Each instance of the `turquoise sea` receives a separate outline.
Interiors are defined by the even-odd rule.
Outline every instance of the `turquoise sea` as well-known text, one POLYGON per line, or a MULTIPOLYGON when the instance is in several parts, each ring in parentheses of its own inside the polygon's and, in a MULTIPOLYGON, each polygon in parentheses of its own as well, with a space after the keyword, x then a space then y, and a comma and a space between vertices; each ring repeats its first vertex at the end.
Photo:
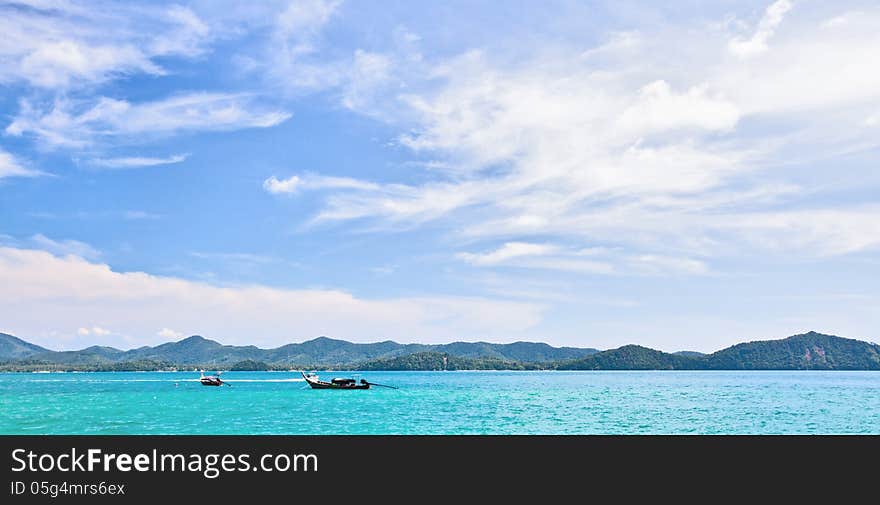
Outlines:
MULTIPOLYGON (((230 372, 222 375, 233 387, 203 387, 196 380, 198 375, 192 372, 0 374, 0 433, 5 434, 857 434, 880 434, 880 372, 753 371, 549 372, 364 372, 356 377, 397 386, 399 390, 376 388, 366 391, 311 390, 294 372, 230 372)), ((324 372, 322 379, 353 374, 324 372)))

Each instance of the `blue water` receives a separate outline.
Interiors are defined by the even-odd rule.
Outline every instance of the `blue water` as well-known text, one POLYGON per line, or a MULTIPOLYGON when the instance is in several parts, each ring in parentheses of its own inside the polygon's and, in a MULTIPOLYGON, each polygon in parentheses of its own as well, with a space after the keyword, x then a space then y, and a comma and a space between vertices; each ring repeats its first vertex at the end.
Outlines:
MULTIPOLYGON (((399 386, 399 390, 376 388, 366 391, 336 391, 312 390, 294 373, 268 372, 229 372, 223 376, 233 387, 201 387, 193 373, 98 373, 0 374, 0 433, 5 434, 856 434, 880 434, 880 372, 748 372, 664 371, 660 372, 363 372, 358 378, 399 386)), ((323 373, 322 378, 345 374, 323 373)))

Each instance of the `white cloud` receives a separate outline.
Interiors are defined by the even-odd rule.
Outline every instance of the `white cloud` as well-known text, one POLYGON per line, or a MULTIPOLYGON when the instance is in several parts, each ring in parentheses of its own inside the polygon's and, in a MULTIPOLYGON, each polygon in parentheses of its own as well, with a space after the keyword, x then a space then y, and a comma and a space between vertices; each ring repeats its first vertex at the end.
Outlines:
POLYGON ((515 214, 517 220, 544 223, 580 202, 617 196, 712 189, 733 174, 742 155, 724 146, 707 145, 697 140, 703 135, 713 135, 733 127, 739 118, 735 107, 711 94, 705 85, 677 94, 664 81, 653 81, 628 96, 609 95, 607 90, 627 88, 626 82, 610 85, 608 76, 598 76, 588 69, 573 71, 570 65, 556 64, 537 72, 527 66, 510 70, 497 70, 479 54, 474 52, 445 65, 446 85, 434 93, 404 97, 422 126, 415 133, 401 137, 402 144, 420 152, 431 152, 451 158, 450 164, 432 167, 433 180, 419 186, 396 184, 358 188, 332 195, 317 221, 378 217, 394 221, 418 222, 441 217, 469 207, 491 206, 515 214), (665 144, 643 143, 644 135, 665 135, 684 127, 692 137, 665 144))
POLYGON ((449 213, 467 206, 483 202, 492 195, 498 196, 499 192, 491 182, 477 181, 463 182, 459 184, 445 183, 428 184, 421 186, 398 184, 379 185, 364 181, 359 185, 351 185, 341 189, 345 191, 332 194, 327 200, 326 205, 312 221, 316 223, 327 221, 348 220, 361 218, 378 217, 386 219, 392 223, 420 223, 439 218, 449 213))
MULTIPOLYGON (((373 108, 375 97, 394 85, 402 84, 398 74, 407 72, 407 65, 401 65, 397 57, 381 52, 358 48, 350 52, 334 52, 331 57, 321 51, 328 46, 324 32, 335 17, 341 14, 342 0, 305 0, 291 3, 275 17, 271 40, 263 54, 255 58, 246 56, 240 60, 242 69, 266 79, 274 89, 280 89, 294 96, 316 91, 333 90, 341 106, 363 113, 388 118, 389 114, 380 108, 373 108)), ((413 49, 420 37, 398 26, 393 32, 392 37, 399 49, 413 49)), ((421 57, 415 50, 406 56, 417 62, 421 57)))
POLYGON ((264 181, 263 186, 266 191, 272 194, 292 193, 296 191, 301 184, 301 178, 295 175, 286 179, 280 180, 273 175, 264 181))
POLYGON ((343 91, 342 104, 349 109, 360 109, 372 102, 372 96, 376 89, 382 86, 389 79, 392 68, 392 61, 387 55, 372 53, 358 49, 355 52, 347 83, 343 91))
POLYGON ((20 72, 22 76, 34 85, 46 88, 66 87, 77 80, 97 81, 106 79, 112 73, 142 72, 155 75, 161 75, 165 72, 153 63, 134 47, 94 46, 83 45, 72 41, 47 42, 21 59, 20 72))
MULTIPOLYGON (((394 52, 383 55, 382 78, 356 101, 352 109, 407 127, 398 144, 432 160, 416 182, 354 185, 334 188, 312 222, 362 220, 364 226, 402 228, 442 219, 451 231, 471 238, 524 242, 524 237, 549 236, 573 244, 603 243, 628 249, 628 258, 611 261, 614 271, 679 271, 700 274, 709 270, 703 258, 765 252, 806 256, 849 253, 874 248, 875 229, 857 202, 821 198, 826 188, 864 190, 867 171, 828 170, 820 166, 837 153, 865 152, 880 146, 870 127, 880 91, 880 67, 872 63, 880 46, 880 10, 867 10, 824 29, 806 5, 789 18, 790 2, 775 2, 747 40, 753 59, 730 54, 728 26, 686 26, 680 30, 614 34, 607 44, 585 52, 580 46, 516 50, 517 58, 496 58, 488 51, 474 51, 432 61, 394 52), (824 224, 831 214, 851 221, 837 229, 824 224), (784 17, 792 29, 778 30, 784 17), (807 236, 813 247, 802 248, 807 236)), ((599 271, 606 265, 579 264, 575 259, 544 257, 530 262, 599 271)))
POLYGON ((709 272, 708 266, 702 261, 690 258, 679 258, 648 254, 644 255, 637 255, 627 259, 634 269, 646 273, 660 274, 671 273, 696 275, 705 274, 709 272))
POLYGON ((27 168, 20 163, 13 155, 0 149, 0 179, 7 177, 32 177, 42 175, 39 171, 27 168))
POLYGON ((252 98, 246 95, 217 93, 189 93, 151 102, 136 103, 104 97, 90 104, 78 104, 65 101, 57 101, 49 111, 38 110, 28 102, 23 102, 20 113, 6 129, 7 134, 19 136, 29 133, 39 137, 49 146, 83 147, 97 140, 121 136, 162 135, 190 131, 218 131, 248 128, 261 128, 274 126, 289 118, 290 114, 277 109, 255 105, 252 98))
POLYGON ((861 119, 862 107, 880 98, 880 67, 871 64, 880 45, 880 31, 875 29, 880 19, 880 10, 875 9, 848 23, 845 29, 819 29, 815 21, 792 18, 792 33, 775 40, 773 48, 761 54, 761 58, 752 58, 742 61, 735 59, 716 64, 711 78, 741 110, 744 116, 776 116, 780 119, 787 118, 800 128, 813 127, 821 130, 820 136, 834 131, 833 139, 842 133, 853 135, 851 112, 861 119))
POLYGON ((644 134, 656 132, 664 132, 681 128, 698 128, 711 131, 722 131, 731 130, 737 123, 740 117, 740 112, 734 104, 724 99, 707 96, 707 86, 695 86, 683 93, 674 93, 667 81, 659 80, 644 86, 639 92, 639 96, 636 102, 621 113, 618 119, 618 128, 644 134))
POLYGON ((273 43, 265 56, 266 64, 260 65, 275 82, 288 89, 315 89, 338 84, 345 70, 335 62, 329 63, 325 60, 315 60, 309 57, 316 51, 315 44, 323 28, 337 11, 342 1, 328 0, 305 0, 289 3, 287 8, 277 15, 274 28, 273 43))
POLYGON ((561 257, 546 258, 524 261, 512 265, 522 268, 548 270, 582 274, 599 275, 608 275, 616 273, 616 268, 611 262, 567 257, 561 257))
POLYGON ((42 250, 47 251, 53 254, 63 256, 74 256, 93 259, 99 257, 102 253, 87 243, 75 240, 55 240, 40 234, 36 234, 30 237, 30 242, 35 246, 42 250))
POLYGON ((155 334, 156 336, 163 339, 168 340, 174 341, 179 340, 184 337, 184 334, 173 330, 168 328, 163 328, 155 334))
POLYGON ((858 206, 845 209, 828 209, 820 208, 750 213, 723 217, 723 224, 742 239, 765 249, 773 251, 790 252, 794 251, 815 256, 829 256, 880 249, 880 206, 875 204, 858 206))
POLYGON ((461 259, 473 265, 485 266, 496 265, 503 263, 515 258, 520 258, 526 256, 540 256, 549 254, 556 251, 558 248, 552 245, 521 242, 508 242, 495 250, 483 253, 459 253, 457 256, 461 259))
POLYGON ((6 327, 18 334, 33 336, 40 342, 52 346, 49 331, 83 327, 82 321, 101 320, 103 327, 113 328, 114 334, 98 339, 94 334, 66 341, 72 347, 96 344, 119 345, 120 339, 133 346, 163 342, 168 338, 156 334, 157 321, 167 328, 182 328, 232 344, 253 344, 269 347, 322 335, 361 341, 374 341, 390 338, 402 341, 445 342, 459 338, 521 338, 543 318, 540 304, 471 297, 422 296, 406 298, 364 299, 343 291, 311 289, 280 289, 256 285, 224 287, 172 277, 162 277, 140 272, 117 272, 105 264, 95 263, 72 256, 59 257, 43 251, 0 247, 0 318, 6 327))
POLYGON ((309 45, 309 42, 329 20, 342 2, 338 0, 301 0, 303 1, 290 2, 285 10, 280 13, 277 18, 277 34, 285 39, 294 40, 297 45, 309 45))
POLYGON ((179 163, 184 161, 188 158, 189 154, 179 154, 166 157, 130 157, 108 158, 99 158, 91 160, 90 164, 98 167, 109 168, 136 168, 179 163))
POLYGON ((344 177, 323 176, 312 174, 305 174, 300 176, 296 175, 291 176, 285 179, 279 179, 275 176, 271 176, 264 181, 263 188, 268 192, 272 194, 293 194, 301 190, 347 189, 354 190, 379 190, 381 186, 376 184, 352 178, 344 177))
POLYGON ((728 49, 735 55, 742 58, 749 57, 766 51, 768 47, 767 43, 783 20, 785 16, 791 9, 794 6, 790 0, 778 0, 768 6, 753 35, 747 39, 743 39, 739 37, 733 39, 729 42, 728 49))
POLYGON ((632 254, 617 250, 598 247, 576 250, 552 244, 541 244, 517 242, 509 242, 494 250, 483 253, 458 253, 456 257, 472 265, 480 267, 493 267, 504 266, 529 269, 537 269, 596 275, 609 275, 613 274, 630 275, 635 274, 646 275, 679 274, 692 275, 709 273, 708 265, 697 259, 645 254, 632 254))
POLYGON ((110 335, 114 332, 111 331, 98 326, 94 326, 90 328, 86 327, 82 327, 78 328, 76 332, 78 336, 84 337, 88 336, 103 337, 110 335))
POLYGON ((169 29, 157 35, 150 45, 150 53, 157 55, 180 55, 192 57, 202 54, 205 50, 204 46, 211 34, 211 28, 189 8, 178 5, 172 5, 164 13, 164 17, 169 24, 169 29))
POLYGON ((182 6, 140 6, 118 4, 109 9, 73 1, 72 2, 32 3, 26 8, 6 7, 0 19, 0 33, 5 34, 0 43, 0 82, 24 81, 34 86, 53 90, 80 88, 122 76, 137 74, 164 75, 167 71, 152 60, 158 56, 192 57, 201 53, 203 44, 210 38, 210 29, 194 12, 182 6))

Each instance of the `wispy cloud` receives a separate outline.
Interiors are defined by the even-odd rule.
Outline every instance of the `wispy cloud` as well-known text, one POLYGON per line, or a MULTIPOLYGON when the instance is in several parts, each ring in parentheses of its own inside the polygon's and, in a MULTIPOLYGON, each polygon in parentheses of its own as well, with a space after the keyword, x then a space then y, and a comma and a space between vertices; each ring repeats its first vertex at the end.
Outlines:
POLYGON ((89 161, 90 164, 101 168, 120 169, 147 167, 162 165, 179 163, 184 161, 190 156, 187 154, 179 154, 166 157, 129 157, 107 158, 97 158, 89 161))
POLYGON ((167 23, 167 28, 156 35, 154 39, 148 45, 149 53, 159 56, 178 55, 189 57, 199 56, 205 52, 205 44, 212 38, 212 30, 210 26, 189 8, 179 5, 172 5, 156 14, 158 19, 167 23))
POLYGON ((0 179, 8 177, 32 177, 42 175, 42 172, 26 167, 11 154, 0 149, 0 179))
MULTIPOLYGON (((116 139, 124 137, 131 141, 135 136, 148 135, 160 136, 180 132, 233 130, 247 128, 262 128, 274 126, 288 119, 290 114, 276 108, 263 106, 254 103, 254 97, 240 94, 208 93, 188 93, 174 96, 157 101, 137 103, 104 97, 90 103, 77 103, 59 100, 48 111, 38 108, 26 101, 22 102, 20 113, 6 129, 7 134, 17 136, 32 134, 49 146, 58 147, 85 147, 101 139, 116 139)), ((151 159, 135 159, 134 163, 146 161, 151 159)))
POLYGON ((598 247, 582 249, 572 249, 553 244, 539 243, 508 242, 493 250, 480 253, 457 253, 456 258, 478 267, 513 267, 523 269, 533 269, 595 275, 609 275, 613 274, 630 275, 692 275, 709 273, 709 267, 701 260, 683 257, 662 256, 651 254, 640 254, 598 247))
POLYGON ((782 22, 786 14, 794 6, 790 0, 778 0, 768 6, 753 35, 746 39, 738 37, 732 39, 729 43, 728 47, 731 52, 737 56, 743 58, 749 57, 766 51, 768 48, 767 44, 769 39, 773 36, 777 28, 782 22))
POLYGON ((260 68, 275 83, 288 90, 311 90, 337 85, 344 69, 337 63, 314 57, 316 50, 316 43, 324 26, 331 20, 342 2, 338 0, 305 0, 298 2, 290 2, 285 9, 276 15, 271 46, 260 60, 260 68))
MULTIPOLYGON (((520 46, 517 59, 494 58, 489 51, 472 50, 450 58, 413 58, 406 52, 384 53, 380 74, 393 70, 393 77, 363 93, 351 108, 399 124, 409 125, 397 144, 438 162, 415 182, 355 185, 333 189, 311 222, 371 220, 366 226, 414 226, 441 219, 451 231, 474 239, 522 241, 524 236, 549 235, 570 243, 605 243, 628 248, 631 268, 702 272, 708 267, 691 256, 731 256, 757 251, 806 255, 843 254, 874 248, 877 233, 858 204, 837 200, 817 204, 816 195, 832 175, 809 165, 834 153, 880 147, 867 124, 865 110, 880 98, 880 71, 872 62, 880 44, 880 33, 872 27, 880 18, 876 8, 828 28, 813 15, 794 16, 791 1, 772 3, 748 39, 731 32, 730 26, 688 26, 680 30, 629 32, 585 53, 576 43, 570 49, 561 43, 533 54, 520 46), (850 224, 836 229, 825 225, 832 214, 850 224), (804 243, 841 245, 804 248, 804 243), (792 30, 778 30, 784 18, 792 30), (747 53, 761 58, 740 58, 747 53)), ((299 178, 267 181, 267 191, 291 193, 306 188, 299 178)), ((858 188, 865 183, 864 173, 835 173, 833 186, 858 188)))
POLYGON ((64 256, 74 256, 83 258, 94 259, 100 257, 102 253, 87 243, 71 239, 63 240, 55 240, 41 234, 34 234, 30 239, 30 243, 34 246, 42 250, 47 251, 55 255, 64 256))
POLYGON ((77 335, 84 337, 88 336, 103 337, 107 336, 112 334, 113 332, 104 328, 97 326, 90 327, 81 327, 77 329, 77 335))
POLYGON ((512 259, 532 256, 544 256, 557 251, 558 247, 547 244, 540 244, 520 242, 508 242, 495 250, 483 253, 459 253, 457 256, 461 259, 472 264, 482 266, 488 266, 497 265, 508 261, 512 259))
POLYGON ((211 38, 210 29, 194 12, 185 7, 118 4, 109 9, 75 1, 49 3, 33 2, 26 6, 10 4, 0 7, 0 30, 4 35, 0 44, 0 52, 4 64, 0 66, 0 82, 23 82, 49 90, 86 87, 118 77, 138 74, 163 75, 168 72, 153 59, 159 56, 193 57, 201 53, 205 42, 211 38))
POLYGON ((301 185, 301 181, 300 177, 294 175, 286 179, 279 179, 274 176, 272 176, 265 180, 262 187, 268 192, 272 194, 287 194, 294 193, 301 185))
POLYGON ((165 340, 174 341, 178 340, 184 337, 184 334, 168 328, 163 328, 157 332, 156 336, 165 340))
POLYGON ((371 190, 378 190, 382 187, 377 184, 352 178, 345 177, 323 176, 312 174, 305 174, 303 175, 293 175, 287 178, 280 179, 275 176, 271 176, 264 181, 263 188, 268 192, 272 194, 294 194, 300 191, 334 189, 371 190))

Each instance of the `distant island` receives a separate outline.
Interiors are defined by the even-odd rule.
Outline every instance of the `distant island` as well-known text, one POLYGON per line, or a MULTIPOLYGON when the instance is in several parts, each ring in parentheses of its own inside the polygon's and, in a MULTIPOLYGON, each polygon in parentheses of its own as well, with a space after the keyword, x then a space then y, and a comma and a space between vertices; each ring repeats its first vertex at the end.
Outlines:
POLYGON ((500 344, 481 342, 456 342, 448 344, 402 344, 391 341, 363 344, 321 337, 272 349, 263 349, 252 346, 228 346, 197 335, 152 347, 147 346, 125 351, 109 347, 95 346, 76 351, 53 351, 0 332, 0 371, 13 372, 54 371, 145 371, 211 369, 232 370, 288 370, 292 369, 414 371, 447 370, 880 370, 880 345, 811 331, 782 339, 741 343, 710 354, 687 351, 668 353, 636 345, 629 345, 609 350, 551 346, 545 343, 523 342, 500 344))

